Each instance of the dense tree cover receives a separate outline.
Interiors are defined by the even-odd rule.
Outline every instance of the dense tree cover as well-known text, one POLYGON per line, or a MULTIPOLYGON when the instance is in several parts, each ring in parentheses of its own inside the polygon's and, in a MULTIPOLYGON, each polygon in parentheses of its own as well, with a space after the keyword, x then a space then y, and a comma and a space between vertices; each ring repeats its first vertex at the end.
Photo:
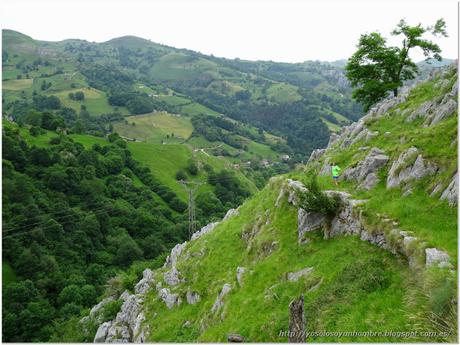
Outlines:
MULTIPOLYGON (((49 147, 29 146, 16 126, 5 126, 3 136, 3 260, 11 265, 20 280, 4 286, 3 303, 3 336, 5 341, 45 341, 56 338, 62 325, 69 325, 81 316, 83 311, 96 303, 109 277, 114 276, 118 270, 127 268, 135 261, 156 258, 175 244, 185 240, 188 219, 186 213, 187 205, 170 189, 158 181, 147 168, 133 160, 125 142, 115 133, 109 135, 107 146, 94 144, 91 149, 85 149, 81 144, 62 134, 51 138, 49 147)), ((204 167, 214 188, 197 196, 197 224, 201 226, 224 215, 227 209, 239 205, 249 194, 248 189, 229 171, 214 173, 211 167, 204 167)), ((38 135, 43 132, 47 113, 36 112, 36 116, 40 119, 28 132, 38 135)), ((191 159, 186 172, 192 176, 198 174, 199 168, 191 159)))
POLYGON ((62 106, 58 98, 54 96, 50 96, 36 95, 31 102, 27 100, 18 100, 9 104, 4 107, 4 111, 10 114, 11 118, 16 122, 20 124, 26 124, 52 130, 59 129, 69 132, 82 133, 86 133, 97 136, 103 136, 111 131, 110 123, 122 120, 123 116, 118 113, 107 114, 96 117, 90 115, 85 106, 81 105, 81 110, 77 113, 74 109, 62 106))
POLYGON ((361 35, 357 50, 348 61, 346 68, 348 78, 355 89, 352 96, 361 103, 366 110, 376 103, 392 93, 397 96, 398 88, 402 86, 404 81, 414 79, 419 69, 409 56, 410 49, 420 48, 427 60, 433 58, 441 62, 440 48, 437 44, 423 37, 427 32, 435 36, 447 36, 445 29, 445 23, 443 19, 439 19, 434 26, 424 27, 420 24, 413 26, 408 25, 403 19, 391 33, 394 36, 402 36, 402 42, 400 47, 388 46, 385 38, 379 33, 375 32, 361 35))
POLYGON ((107 146, 94 145, 90 150, 64 136, 52 138, 50 147, 30 147, 22 138, 17 129, 4 127, 3 139, 3 260, 10 263, 16 273, 20 278, 19 282, 5 286, 3 297, 3 336, 5 341, 47 341, 53 332, 52 320, 59 322, 80 314, 82 309, 93 305, 103 290, 104 282, 119 268, 127 267, 135 260, 154 258, 176 243, 185 239, 186 219, 182 212, 186 209, 186 204, 178 199, 172 191, 155 180, 149 170, 132 159, 125 143, 115 135, 107 146), (144 183, 139 187, 133 182, 136 177, 144 183))

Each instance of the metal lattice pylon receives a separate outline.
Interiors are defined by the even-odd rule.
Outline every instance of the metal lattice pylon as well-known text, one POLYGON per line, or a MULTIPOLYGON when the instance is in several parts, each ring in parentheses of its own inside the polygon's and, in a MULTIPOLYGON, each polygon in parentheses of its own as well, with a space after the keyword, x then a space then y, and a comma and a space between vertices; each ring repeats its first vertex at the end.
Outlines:
POLYGON ((181 180, 180 182, 188 192, 188 219, 189 223, 188 230, 188 236, 189 240, 190 240, 192 236, 196 231, 196 224, 195 201, 195 193, 199 186, 205 183, 200 182, 188 181, 187 181, 181 180))

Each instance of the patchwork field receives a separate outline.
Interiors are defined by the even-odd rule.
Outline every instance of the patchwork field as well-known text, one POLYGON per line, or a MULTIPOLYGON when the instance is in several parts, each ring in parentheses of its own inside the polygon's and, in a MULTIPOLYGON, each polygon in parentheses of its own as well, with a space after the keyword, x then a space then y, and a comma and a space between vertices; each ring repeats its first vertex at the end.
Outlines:
POLYGON ((31 87, 33 83, 33 79, 32 78, 30 79, 16 79, 3 81, 2 86, 3 84, 3 89, 7 90, 11 90, 14 91, 27 89, 31 87))
POLYGON ((166 142, 179 142, 189 138, 193 131, 193 127, 189 118, 170 114, 165 112, 154 112, 149 114, 126 117, 126 121, 114 124, 114 130, 124 137, 131 138, 146 142, 160 144, 163 139, 166 142))
POLYGON ((62 101, 63 106, 71 108, 78 112, 81 108, 81 105, 85 105, 89 113, 94 116, 110 113, 116 112, 117 110, 123 114, 127 114, 128 112, 126 108, 122 107, 114 107, 109 104, 106 94, 103 92, 93 88, 78 88, 52 93, 56 96, 62 101), (85 94, 85 98, 83 101, 71 100, 69 97, 69 93, 74 93, 80 91, 85 94))

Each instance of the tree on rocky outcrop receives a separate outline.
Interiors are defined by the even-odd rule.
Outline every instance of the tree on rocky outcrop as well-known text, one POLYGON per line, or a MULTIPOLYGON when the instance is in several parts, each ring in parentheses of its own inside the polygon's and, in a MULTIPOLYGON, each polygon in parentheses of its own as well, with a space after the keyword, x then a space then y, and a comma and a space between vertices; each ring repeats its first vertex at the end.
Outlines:
POLYGON ((401 47, 388 46, 385 38, 376 32, 361 35, 356 51, 349 59, 346 68, 347 77, 354 88, 353 98, 364 105, 365 111, 392 92, 397 97, 398 88, 402 86, 404 81, 414 79, 419 69, 409 56, 409 52, 416 48, 420 48, 427 60, 434 59, 441 61, 441 48, 435 43, 428 39, 424 38, 425 34, 447 37, 445 21, 440 18, 434 25, 425 27, 420 24, 413 26, 408 25, 403 19, 391 33, 394 37, 402 35, 401 47))

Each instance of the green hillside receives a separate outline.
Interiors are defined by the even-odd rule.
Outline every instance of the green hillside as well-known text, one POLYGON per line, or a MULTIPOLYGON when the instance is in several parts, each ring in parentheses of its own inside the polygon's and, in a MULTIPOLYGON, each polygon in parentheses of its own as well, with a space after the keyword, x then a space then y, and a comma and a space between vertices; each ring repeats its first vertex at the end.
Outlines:
POLYGON ((222 114, 287 139, 287 147, 277 149, 282 153, 294 154, 294 160, 300 160, 315 148, 326 144, 329 130, 336 130, 345 119, 355 119, 361 116, 361 108, 350 99, 351 90, 343 80, 343 69, 326 64, 316 63, 286 64, 267 62, 252 62, 222 59, 200 54, 192 51, 163 46, 138 37, 126 36, 98 44, 79 40, 67 40, 59 42, 37 41, 20 33, 3 29, 3 72, 4 111, 18 120, 23 116, 21 112, 26 102, 39 107, 46 107, 37 96, 57 96, 61 105, 53 105, 52 109, 69 108, 74 110, 80 122, 85 122, 85 115, 95 116, 118 114, 118 122, 124 116, 150 113, 154 110, 189 116, 222 114), (69 93, 83 92, 84 100, 71 100, 69 93), (80 114, 83 105, 86 113, 80 114), (326 124, 322 119, 328 117, 326 124), (329 116, 333 113, 339 117, 329 116))
MULTIPOLYGON (((224 342, 233 337, 241 337, 248 342, 287 342, 290 318, 289 303, 302 295, 306 330, 312 332, 306 342, 454 342, 457 338, 457 211, 457 102, 458 92, 456 66, 449 66, 397 98, 387 99, 372 109, 366 116, 332 136, 327 149, 315 151, 306 165, 288 175, 272 178, 267 186, 218 223, 206 227, 189 241, 175 246, 162 268, 146 269, 128 289, 111 290, 114 299, 117 295, 122 306, 116 317, 99 326, 95 341, 207 342, 224 342), (331 161, 337 162, 343 171, 336 187, 329 174, 331 161), (322 212, 335 194, 340 205, 328 217, 322 212), (318 175, 319 192, 315 192, 314 175, 318 175)), ((95 319, 102 308, 91 313, 82 323, 95 319)))

